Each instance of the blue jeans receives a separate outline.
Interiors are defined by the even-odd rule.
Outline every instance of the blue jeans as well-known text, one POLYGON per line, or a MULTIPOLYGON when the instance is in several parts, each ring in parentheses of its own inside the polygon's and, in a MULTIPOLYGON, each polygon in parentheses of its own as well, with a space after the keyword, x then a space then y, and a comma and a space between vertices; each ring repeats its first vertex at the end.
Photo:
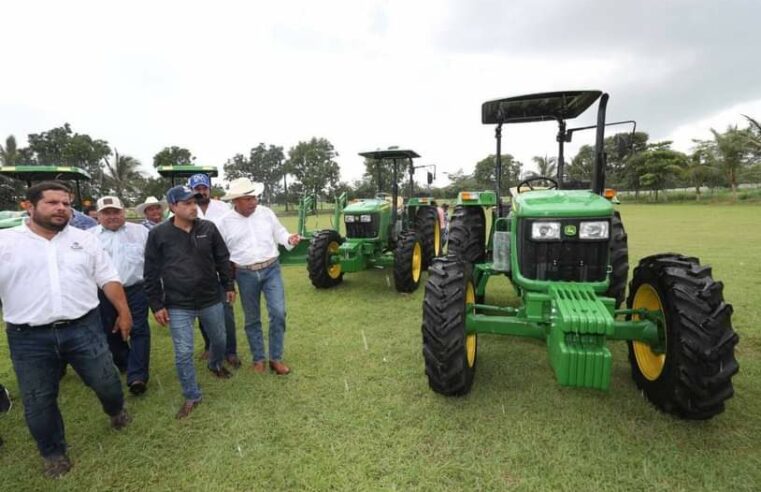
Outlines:
POLYGON ((218 303, 199 310, 175 308, 168 308, 169 324, 174 347, 176 368, 185 399, 189 401, 197 401, 201 399, 201 392, 197 383, 193 359, 194 341, 194 322, 196 318, 200 319, 203 323, 211 342, 211 353, 208 363, 209 369, 215 370, 221 367, 224 356, 226 341, 224 325, 224 315, 222 303, 218 303))
POLYGON ((103 409, 110 416, 116 415, 123 409, 124 401, 120 379, 102 329, 98 309, 95 309, 69 326, 57 328, 7 324, 6 328, 8 343, 22 398, 26 423, 37 444, 40 453, 44 457, 64 454, 66 450, 63 421, 57 402, 61 368, 65 362, 71 365, 85 384, 93 389, 100 401, 103 409))
POLYGON ((281 274, 281 268, 279 263, 275 262, 272 266, 256 271, 238 269, 236 273, 245 320, 245 330, 254 362, 263 361, 265 357, 265 353, 260 314, 260 302, 261 294, 264 293, 269 315, 269 350, 270 360, 282 360, 286 317, 285 306, 285 297, 281 274))
POLYGON ((136 381, 148 382, 149 376, 150 342, 150 331, 148 321, 148 302, 143 283, 124 288, 133 321, 133 325, 130 334, 130 344, 124 341, 119 333, 112 333, 117 314, 113 306, 101 291, 99 292, 101 321, 116 365, 122 369, 126 369, 128 385, 136 381))
MULTIPOLYGON (((237 344, 235 320, 233 306, 232 304, 226 302, 226 291, 220 287, 220 299, 223 305, 224 311, 226 334, 226 356, 237 356, 237 344)), ((202 322, 199 322, 199 328, 204 341, 204 350, 208 352, 210 345, 210 341, 202 322)))

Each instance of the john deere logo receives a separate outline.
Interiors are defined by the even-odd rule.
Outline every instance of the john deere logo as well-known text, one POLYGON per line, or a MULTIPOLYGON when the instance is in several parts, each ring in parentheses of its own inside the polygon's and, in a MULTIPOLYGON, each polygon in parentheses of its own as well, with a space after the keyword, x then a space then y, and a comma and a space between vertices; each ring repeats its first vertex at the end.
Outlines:
POLYGON ((577 232, 577 229, 575 225, 566 225, 564 228, 564 235, 567 236, 575 236, 577 232))

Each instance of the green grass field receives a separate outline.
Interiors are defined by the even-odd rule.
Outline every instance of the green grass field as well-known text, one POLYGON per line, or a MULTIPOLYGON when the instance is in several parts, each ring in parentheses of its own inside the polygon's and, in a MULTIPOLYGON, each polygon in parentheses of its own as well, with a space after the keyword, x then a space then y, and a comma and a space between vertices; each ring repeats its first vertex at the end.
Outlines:
MULTIPOLYGON (((613 377, 609 392, 563 388, 555 382, 542 342, 494 336, 479 336, 479 362, 471 395, 453 400, 430 392, 423 370, 420 333, 423 287, 410 296, 395 293, 390 272, 379 270, 347 275, 343 284, 333 290, 314 290, 303 267, 284 268, 288 311, 286 359, 295 371, 289 376, 259 375, 241 368, 230 381, 213 380, 200 362, 196 364, 206 399, 187 421, 176 422, 174 415, 182 400, 173 362, 171 342, 166 329, 153 326, 152 375, 147 395, 127 398, 134 421, 124 432, 112 431, 93 394, 70 372, 63 380, 60 399, 74 469, 59 482, 42 478, 40 457, 24 423, 20 401, 0 422, 0 434, 6 441, 0 452, 0 490, 508 490, 758 490, 761 485, 761 284, 761 206, 624 205, 620 207, 628 234, 632 267, 641 256, 670 250, 700 257, 725 284, 725 299, 734 305, 734 326, 741 338, 736 352, 741 372, 734 378, 735 396, 728 401, 726 412, 708 422, 684 422, 660 413, 640 396, 632 382, 624 343, 613 344, 613 377)), ((0 381, 18 394, 4 336, 0 341, 0 381)), ((505 282, 491 290, 486 301, 508 303, 511 291, 505 282)), ((237 308, 239 355, 251 359, 242 328, 242 312, 237 308)), ((285 219, 292 228, 296 218, 285 219)))

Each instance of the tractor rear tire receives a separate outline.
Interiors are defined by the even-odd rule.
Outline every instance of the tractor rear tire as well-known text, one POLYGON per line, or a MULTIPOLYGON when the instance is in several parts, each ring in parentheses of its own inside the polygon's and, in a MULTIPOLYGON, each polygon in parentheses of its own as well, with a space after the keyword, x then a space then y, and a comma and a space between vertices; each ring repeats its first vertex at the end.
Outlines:
POLYGON ((474 206, 466 206, 458 205, 455 209, 450 224, 450 229, 448 241, 448 254, 468 263, 473 263, 481 261, 485 258, 486 253, 485 248, 485 239, 486 227, 485 216, 483 208, 474 206))
POLYGON ((609 287, 605 294, 606 297, 610 297, 615 299, 617 308, 622 305, 625 299, 625 294, 629 268, 627 235, 624 228, 619 212, 615 211, 611 221, 610 238, 610 263, 612 268, 609 287))
POLYGON ((731 324, 732 306, 723 301, 723 283, 713 280, 710 266, 700 266, 698 259, 669 253, 643 258, 634 272, 627 303, 630 309, 644 308, 662 311, 665 321, 665 351, 661 354, 654 352, 649 345, 641 342, 629 342, 629 358, 635 383, 649 401, 661 410, 684 419, 708 419, 722 412, 725 407, 725 401, 733 395, 732 377, 738 372, 739 367, 734 355, 734 348, 739 339, 731 324))
POLYGON ((436 206, 425 206, 418 209, 415 220, 415 228, 421 240, 423 248, 423 268, 426 269, 430 266, 434 258, 442 255, 442 235, 436 206))
POLYGON ((343 279, 343 273, 339 264, 335 265, 330 264, 331 255, 335 253, 343 240, 338 232, 334 230, 323 230, 316 233, 311 240, 308 251, 307 267, 310 279, 313 285, 317 288, 328 288, 333 287, 341 283, 343 279))
POLYGON ((466 334, 465 326, 466 304, 475 302, 475 291, 470 265, 450 256, 435 260, 429 272, 429 278, 425 288, 422 329, 423 341, 423 354, 429 385, 434 392, 449 396, 460 396, 468 393, 473 383, 477 358, 477 334, 466 334))
POLYGON ((405 231, 400 234, 394 256, 394 275, 395 287, 398 292, 402 292, 409 293, 414 291, 418 288, 423 267, 423 247, 416 231, 405 231))

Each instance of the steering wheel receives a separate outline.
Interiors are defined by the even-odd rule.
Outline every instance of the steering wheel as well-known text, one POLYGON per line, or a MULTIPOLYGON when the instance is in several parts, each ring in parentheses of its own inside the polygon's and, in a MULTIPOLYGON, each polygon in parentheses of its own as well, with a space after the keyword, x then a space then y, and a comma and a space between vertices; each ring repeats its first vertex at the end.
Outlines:
POLYGON ((534 191, 535 189, 531 182, 540 181, 550 182, 551 186, 541 189, 558 189, 558 182, 554 179, 549 177, 543 176, 533 176, 518 183, 517 188, 518 193, 521 193, 521 188, 526 186, 530 189, 525 191, 534 191))

